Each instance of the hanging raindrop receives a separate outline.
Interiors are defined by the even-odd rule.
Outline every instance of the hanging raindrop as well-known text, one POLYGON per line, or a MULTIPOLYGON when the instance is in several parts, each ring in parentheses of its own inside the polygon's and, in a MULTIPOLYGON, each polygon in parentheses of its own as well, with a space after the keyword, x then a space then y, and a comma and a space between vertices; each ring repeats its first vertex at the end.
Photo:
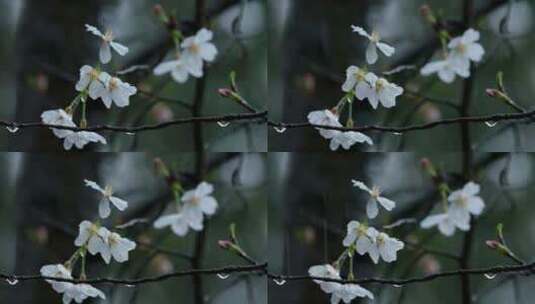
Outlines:
POLYGON ((280 126, 275 126, 274 129, 276 132, 281 134, 285 132, 287 129, 286 127, 280 126))
POLYGON ((9 126, 5 128, 9 131, 8 132, 12 133, 16 133, 19 129, 18 127, 14 126, 9 126))
POLYGON ((217 123, 220 127, 224 128, 229 126, 230 124, 230 122, 226 121, 218 121, 217 123))
POLYGON ((394 132, 392 134, 397 136, 401 136, 404 134, 401 132, 394 132))
POLYGON ((493 121, 486 121, 485 124, 490 128, 495 127, 498 123, 499 122, 493 121))
POLYGON ((400 288, 403 286, 399 284, 393 284, 392 286, 396 288, 400 288))
POLYGON ((12 286, 17 284, 19 281, 16 279, 15 278, 11 279, 7 278, 9 279, 6 279, 6 281, 9 285, 13 285, 12 286))
POLYGON ((125 135, 131 136, 135 136, 135 132, 125 132, 125 135))
POLYGON ((497 275, 496 273, 486 273, 485 272, 484 277, 490 280, 494 279, 497 275))
POLYGON ((224 280, 228 278, 229 278, 230 274, 226 273, 218 273, 217 275, 220 279, 224 280))
POLYGON ((129 284, 125 284, 125 287, 131 288, 135 287, 135 285, 129 284))
POLYGON ((281 278, 275 278, 273 281, 279 286, 281 286, 285 284, 286 282, 287 281, 281 278))

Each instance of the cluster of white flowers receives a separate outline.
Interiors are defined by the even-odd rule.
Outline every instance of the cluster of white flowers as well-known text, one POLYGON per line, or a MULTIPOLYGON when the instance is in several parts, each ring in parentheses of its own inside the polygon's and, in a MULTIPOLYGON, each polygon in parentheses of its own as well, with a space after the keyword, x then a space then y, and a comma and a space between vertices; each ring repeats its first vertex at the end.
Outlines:
MULTIPOLYGON (((74 146, 79 149, 81 149, 87 144, 91 142, 95 143, 99 142, 103 144, 107 143, 106 139, 99 134, 94 132, 82 131, 76 131, 64 129, 50 128, 55 136, 64 140, 63 144, 64 150, 70 150, 74 146)), ((72 127, 77 127, 70 114, 61 109, 49 110, 42 113, 41 118, 43 123, 53 125, 72 127)))
POLYGON ((174 80, 179 83, 185 83, 188 79, 190 75, 194 77, 199 78, 203 76, 203 70, 204 62, 214 62, 218 52, 216 47, 211 41, 213 37, 213 33, 209 30, 202 28, 194 36, 185 38, 177 47, 174 51, 174 59, 169 61, 163 62, 156 66, 153 72, 157 76, 169 73, 174 80))
POLYGON ((470 62, 480 62, 485 54, 484 48, 478 42, 480 38, 480 33, 473 29, 468 29, 462 36, 451 39, 447 46, 447 51, 444 55, 444 59, 428 63, 421 69, 420 73, 424 76, 428 76, 436 73, 443 82, 448 83, 452 83, 455 79, 456 75, 467 79, 470 75, 470 62))
MULTIPOLYGON (((51 284, 53 289, 57 292, 63 295, 63 304, 69 304, 73 299, 77 303, 81 303, 88 298, 97 297, 104 299, 106 299, 105 294, 100 290, 88 284, 77 284, 69 282, 50 280, 45 280, 51 284)), ((71 270, 60 264, 54 264, 52 265, 46 265, 41 268, 40 272, 42 276, 64 279, 72 279, 71 270)))
MULTIPOLYGON (((326 293, 331 294, 331 304, 338 304, 341 300, 345 303, 349 303, 353 300, 358 297, 362 298, 367 297, 373 300, 374 298, 373 294, 368 290, 356 284, 347 284, 318 280, 314 280, 315 283, 319 284, 322 290, 326 293)), ((341 279, 341 277, 338 269, 329 264, 317 265, 310 267, 308 271, 310 276, 319 278, 336 279, 341 279)))
MULTIPOLYGON (((350 149, 350 147, 356 143, 367 143, 373 146, 373 142, 371 138, 362 133, 354 131, 350 131, 346 132, 332 129, 317 128, 321 136, 331 140, 330 145, 330 149, 334 151, 338 149, 341 145, 346 150, 350 149)), ((335 110, 323 110, 319 111, 314 111, 308 114, 308 119, 311 124, 335 127, 343 127, 339 121, 339 117, 335 110)))
POLYGON ((387 263, 393 262, 397 260, 397 252, 404 248, 404 243, 398 239, 394 238, 383 232, 380 232, 374 228, 361 223, 357 221, 350 221, 347 226, 347 234, 343 241, 343 245, 346 247, 354 246, 356 251, 361 255, 368 254, 374 263, 378 264, 380 257, 387 263))
MULTIPOLYGON (((47 277, 66 279, 73 280, 72 269, 74 265, 80 258, 85 260, 87 251, 93 255, 100 254, 106 264, 109 264, 112 258, 120 263, 128 261, 129 256, 129 252, 136 248, 136 243, 126 238, 121 237, 118 233, 113 232, 104 227, 86 220, 79 223, 79 233, 73 244, 79 248, 65 264, 56 264, 44 265, 40 271, 41 275, 47 277)), ((47 280, 55 291, 63 295, 63 304, 69 304, 73 300, 77 303, 81 303, 88 298, 95 297, 106 298, 103 292, 96 288, 88 284, 77 284, 70 282, 47 280)), ((108 217, 110 213, 110 202, 120 210, 124 210, 129 206, 127 202, 112 195, 111 187, 107 186, 103 189, 96 183, 88 180, 84 180, 86 185, 102 193, 102 200, 99 205, 99 213, 102 218, 108 217)), ((85 280, 85 261, 82 261, 82 267, 81 278, 85 280)))
POLYGON ((120 235, 114 232, 110 232, 107 228, 98 225, 89 221, 82 221, 79 226, 79 234, 74 243, 78 247, 86 246, 88 251, 93 255, 100 254, 103 260, 108 264, 110 263, 112 256, 117 262, 121 263, 128 260, 128 253, 136 248, 136 243, 126 238, 121 237, 120 235))
MULTIPOLYGON (((309 275, 313 277, 341 280, 340 271, 340 266, 346 258, 353 259, 355 251, 361 255, 368 255, 376 265, 380 259, 388 263, 396 261, 398 251, 402 250, 405 246, 403 242, 363 223, 354 220, 347 223, 347 233, 342 243, 346 249, 334 264, 316 265, 309 268, 309 275)), ((341 300, 345 303, 349 303, 357 297, 367 297, 373 300, 374 296, 370 291, 356 284, 344 284, 336 282, 318 280, 314 280, 315 283, 319 284, 322 290, 331 295, 331 303, 338 304, 341 300)), ((356 180, 352 180, 353 186, 369 193, 370 197, 367 204, 367 214, 369 218, 375 218, 378 214, 378 203, 390 212, 396 206, 395 202, 381 196, 378 187, 374 186, 371 189, 362 182, 356 180)), ((352 267, 353 263, 350 263, 349 275, 349 279, 353 279, 353 271, 352 267)))
POLYGON ((160 229, 169 226, 176 235, 181 236, 185 236, 188 232, 190 228, 196 231, 201 231, 203 228, 204 215, 210 216, 214 214, 218 206, 216 199, 212 196, 213 186, 206 182, 201 182, 196 188, 185 192, 181 197, 177 212, 175 213, 162 216, 155 221, 154 226, 155 228, 160 229))
MULTIPOLYGON (((308 120, 310 124, 332 127, 344 127, 339 121, 340 113, 348 102, 348 107, 352 107, 354 97, 361 101, 368 100, 373 109, 377 109, 379 104, 386 108, 390 108, 396 106, 396 98, 404 93, 403 88, 373 73, 352 65, 346 69, 346 78, 341 90, 347 94, 338 105, 332 110, 313 111, 307 116, 308 120)), ((341 146, 347 150, 353 145, 357 143, 367 143, 373 146, 373 141, 367 136, 359 132, 352 131, 344 132, 343 131, 317 128, 321 136, 331 140, 330 145, 331 150, 336 150, 341 146)), ((366 51, 366 59, 369 65, 377 62, 378 58, 377 48, 388 57, 392 56, 395 52, 395 48, 381 41, 378 33, 374 31, 371 35, 362 28, 357 26, 352 26, 353 31, 369 39, 369 44, 366 51)), ((352 117, 349 117, 347 127, 353 127, 353 122, 352 117)), ((352 115, 351 108, 348 116, 352 115)))
MULTIPOLYGON (((101 99, 104 105, 109 109, 114 102, 119 107, 124 107, 129 105, 129 97, 137 93, 136 87, 124 82, 118 78, 112 76, 99 68, 94 68, 88 65, 85 65, 80 68, 80 78, 74 88, 80 93, 66 110, 60 109, 44 111, 41 116, 42 122, 46 124, 70 127, 78 127, 73 118, 73 114, 81 101, 83 107, 80 127, 85 128, 86 124, 85 109, 88 95, 93 100, 101 99)), ((76 131, 64 129, 51 128, 55 136, 64 140, 63 145, 65 150, 70 150, 74 145, 77 149, 81 149, 90 142, 97 143, 107 144, 106 139, 99 134, 94 132, 84 131, 76 131)), ((101 64, 106 64, 110 62, 112 57, 111 49, 115 50, 119 55, 124 56, 128 51, 127 47, 114 41, 114 34, 109 30, 104 34, 95 27, 86 24, 86 30, 101 38, 99 56, 101 64)))
POLYGON ((478 195, 480 191, 480 186, 474 182, 470 181, 461 189, 451 192, 448 197, 448 204, 442 213, 431 215, 425 218, 420 224, 422 228, 427 229, 436 226, 438 226, 439 231, 446 236, 453 236, 457 228, 463 231, 470 231, 470 223, 471 215, 477 216, 481 214, 485 206, 483 199, 478 195))

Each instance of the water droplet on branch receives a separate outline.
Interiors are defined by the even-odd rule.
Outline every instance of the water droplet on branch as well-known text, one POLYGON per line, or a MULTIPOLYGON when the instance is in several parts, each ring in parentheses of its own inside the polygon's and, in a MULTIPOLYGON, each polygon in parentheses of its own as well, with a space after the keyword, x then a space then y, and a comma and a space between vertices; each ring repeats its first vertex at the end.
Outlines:
POLYGON ((399 284, 393 284, 392 286, 396 288, 400 288, 403 286, 399 284))
POLYGON ((230 124, 230 122, 226 121, 218 121, 217 123, 220 127, 224 128, 229 126, 230 124))
POLYGON ((286 282, 287 281, 281 278, 276 278, 272 280, 279 286, 281 286, 285 284, 286 282))
POLYGON ((18 127, 14 126, 10 126, 6 127, 7 131, 11 133, 16 133, 19 129, 18 127))
POLYGON ((220 279, 224 280, 228 278, 229 278, 230 274, 226 273, 218 273, 217 275, 220 279))
POLYGON ((490 128, 495 127, 498 123, 499 122, 493 121, 486 121, 485 124, 490 128))
POLYGON ((285 132, 287 129, 286 127, 280 126, 275 126, 274 129, 276 132, 281 134, 285 132))
POLYGON ((496 279, 497 274, 495 273, 486 273, 485 272, 484 277, 490 280, 494 279, 495 277, 496 279))
POLYGON ((136 287, 134 286, 136 285, 129 284, 125 284, 125 287, 132 288, 136 287))
POLYGON ((397 136, 401 136, 404 134, 401 132, 392 132, 392 134, 397 136))
POLYGON ((6 278, 6 282, 10 285, 12 286, 17 284, 19 281, 17 279, 13 278, 12 279, 8 278, 7 280, 6 278))
POLYGON ((136 135, 135 132, 125 132, 125 135, 131 136, 135 136, 136 135))

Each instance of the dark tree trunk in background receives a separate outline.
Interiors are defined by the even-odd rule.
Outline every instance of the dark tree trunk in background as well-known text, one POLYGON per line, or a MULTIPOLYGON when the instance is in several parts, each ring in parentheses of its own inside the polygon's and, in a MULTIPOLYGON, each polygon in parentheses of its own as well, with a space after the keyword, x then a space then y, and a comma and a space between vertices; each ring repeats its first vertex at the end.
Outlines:
MULTIPOLYGON (((17 102, 14 120, 20 122, 39 121, 41 113, 45 110, 61 108, 65 108, 75 96, 74 84, 54 75, 48 76, 48 88, 45 92, 36 89, 36 76, 41 73, 52 74, 46 67, 53 67, 63 72, 77 77, 81 66, 87 63, 92 64, 95 60, 86 61, 87 55, 93 53, 94 47, 90 48, 86 42, 88 37, 85 31, 84 23, 96 24, 96 17, 101 1, 84 1, 48 0, 46 1, 27 1, 21 19, 17 34, 16 48, 17 64, 17 102)), ((9 150, 14 151, 57 151, 63 149, 59 140, 47 129, 25 129, 10 137, 9 150)))
MULTIPOLYGON (((65 224, 65 228, 76 230, 81 218, 87 218, 90 200, 95 198, 83 185, 83 178, 95 178, 101 155, 75 154, 38 154, 28 153, 23 156, 21 171, 17 186, 16 198, 17 236, 15 273, 37 273, 43 264, 64 262, 74 251, 74 237, 60 232, 63 228, 51 228, 48 242, 44 244, 35 243, 35 229, 41 224, 49 226, 51 221, 65 224)), ((84 23, 95 23, 100 1, 35 0, 26 2, 17 36, 16 46, 18 71, 17 78, 17 101, 15 121, 38 121, 42 112, 47 109, 64 108, 76 94, 74 84, 53 76, 48 77, 48 91, 39 92, 32 83, 39 72, 48 73, 41 65, 52 66, 73 75, 78 75, 78 69, 83 64, 93 62, 84 60, 91 51, 84 42, 85 32, 84 23)), ((62 151, 61 141, 53 136, 48 129, 29 129, 18 131, 17 136, 10 136, 9 150, 38 151, 62 151)), ((61 296, 56 293, 45 282, 29 281, 15 286, 18 291, 9 293, 5 303, 56 303, 61 301, 61 296)))
MULTIPOLYGON (((313 0, 294 0, 292 4, 292 12, 289 18, 285 38, 281 41, 282 45, 271 50, 271 56, 280 57, 278 61, 282 64, 283 94, 283 121, 298 122, 306 120, 306 115, 313 110, 319 110, 318 106, 333 107, 342 96, 340 86, 317 75, 317 67, 328 68, 330 73, 343 77, 351 59, 357 58, 359 54, 355 42, 355 34, 351 33, 350 25, 362 23, 368 7, 368 1, 335 1, 313 0), (347 11, 354 12, 348 15, 347 11)), ((271 147, 279 147, 281 151, 295 151, 306 142, 308 146, 323 147, 328 150, 328 145, 315 133, 308 130, 290 130, 282 135, 278 134, 270 137, 271 147)))

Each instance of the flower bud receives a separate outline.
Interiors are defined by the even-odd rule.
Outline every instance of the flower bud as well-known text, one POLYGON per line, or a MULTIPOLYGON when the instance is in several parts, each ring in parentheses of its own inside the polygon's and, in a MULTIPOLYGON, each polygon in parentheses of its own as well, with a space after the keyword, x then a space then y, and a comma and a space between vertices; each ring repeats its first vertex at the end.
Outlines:
POLYGON ((484 243, 491 249, 495 249, 494 250, 499 248, 500 247, 500 243, 496 240, 488 240, 484 243))
POLYGON ((227 240, 219 240, 218 242, 218 246, 223 249, 230 249, 232 247, 233 243, 231 241, 227 240))
POLYGON ((495 89, 487 88, 485 91, 488 96, 491 97, 495 98, 500 96, 500 92, 499 91, 495 89))
POLYGON ((233 91, 227 88, 221 88, 219 89, 218 90, 218 94, 223 97, 227 98, 232 96, 233 91))

